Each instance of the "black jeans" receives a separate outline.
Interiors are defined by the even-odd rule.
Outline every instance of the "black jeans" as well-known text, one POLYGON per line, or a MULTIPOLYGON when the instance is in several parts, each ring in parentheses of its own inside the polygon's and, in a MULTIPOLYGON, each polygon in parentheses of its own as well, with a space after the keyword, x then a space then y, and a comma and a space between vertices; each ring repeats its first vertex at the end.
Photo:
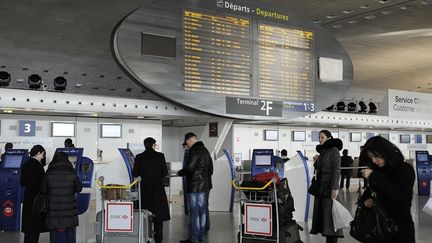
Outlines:
POLYGON ((340 184, 340 188, 342 189, 344 184, 344 180, 346 177, 346 188, 348 189, 350 185, 350 179, 351 175, 349 174, 341 174, 340 184))
POLYGON ((326 243, 337 243, 338 239, 337 237, 326 237, 326 243))
POLYGON ((154 234, 155 242, 158 243, 162 243, 163 239, 163 221, 155 221, 153 222, 154 226, 154 230, 155 236, 154 234))
POLYGON ((40 233, 39 232, 35 233, 37 232, 28 232, 30 233, 25 233, 24 236, 24 243, 38 243, 40 233))

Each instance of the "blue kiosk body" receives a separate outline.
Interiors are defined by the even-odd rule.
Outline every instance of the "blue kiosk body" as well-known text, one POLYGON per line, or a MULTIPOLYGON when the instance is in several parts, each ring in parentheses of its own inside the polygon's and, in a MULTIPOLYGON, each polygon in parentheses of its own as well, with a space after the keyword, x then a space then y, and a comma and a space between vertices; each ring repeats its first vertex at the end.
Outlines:
POLYGON ((0 230, 5 231, 19 231, 21 223, 20 221, 21 215, 21 205, 23 198, 23 191, 20 185, 21 167, 28 159, 28 150, 24 149, 15 149, 11 150, 7 150, 5 153, 4 159, 1 164, 0 171, 0 203, 1 207, 0 230))
POLYGON ((252 177, 256 176, 258 174, 269 172, 277 172, 280 178, 284 178, 284 172, 283 163, 281 158, 273 155, 273 149, 254 149, 253 151, 252 158, 251 173, 252 177), (275 165, 280 165, 278 166, 275 165))
POLYGON ((120 148, 118 149, 125 163, 126 167, 128 171, 130 182, 131 184, 134 180, 134 179, 132 175, 132 172, 135 161, 135 157, 131 150, 129 149, 120 148))
POLYGON ((418 195, 421 195, 426 196, 430 195, 430 188, 431 172, 431 168, 430 157, 428 151, 416 151, 416 169, 417 173, 418 191, 418 195))

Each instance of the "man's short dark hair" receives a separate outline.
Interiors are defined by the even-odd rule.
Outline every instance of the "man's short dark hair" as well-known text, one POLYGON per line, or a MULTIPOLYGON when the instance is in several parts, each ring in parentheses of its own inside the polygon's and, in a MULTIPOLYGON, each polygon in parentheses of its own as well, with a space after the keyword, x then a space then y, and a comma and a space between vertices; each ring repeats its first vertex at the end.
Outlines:
POLYGON ((184 141, 182 145, 185 146, 186 144, 187 146, 186 141, 192 137, 197 137, 197 135, 192 132, 189 132, 185 134, 185 136, 184 141))
POLYGON ((148 138, 144 139, 144 146, 146 150, 149 149, 153 149, 153 145, 157 142, 156 141, 155 139, 151 137, 146 137, 148 138))
POLYGON ((9 149, 13 149, 13 144, 9 142, 5 144, 5 151, 9 149))
POLYGON ((67 138, 66 140, 65 138, 64 145, 66 148, 74 147, 74 145, 71 138, 67 138))
POLYGON ((281 156, 287 156, 287 150, 286 149, 282 149, 281 152, 281 156))

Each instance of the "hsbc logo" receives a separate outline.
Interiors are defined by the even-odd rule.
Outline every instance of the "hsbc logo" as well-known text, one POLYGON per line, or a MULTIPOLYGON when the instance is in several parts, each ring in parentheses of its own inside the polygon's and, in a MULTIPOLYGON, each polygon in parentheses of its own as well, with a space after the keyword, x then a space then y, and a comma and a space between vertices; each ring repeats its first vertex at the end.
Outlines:
POLYGON ((224 7, 224 1, 222 0, 217 0, 217 7, 222 8, 224 7))

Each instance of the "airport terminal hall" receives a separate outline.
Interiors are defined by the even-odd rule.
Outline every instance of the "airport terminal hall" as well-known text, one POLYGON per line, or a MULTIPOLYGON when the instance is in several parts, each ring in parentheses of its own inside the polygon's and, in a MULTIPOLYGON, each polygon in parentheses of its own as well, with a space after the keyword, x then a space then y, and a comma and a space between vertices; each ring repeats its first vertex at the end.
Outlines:
POLYGON ((0 0, 0 163, 0 243, 355 243, 432 243, 432 0, 59 0, 0 0))

